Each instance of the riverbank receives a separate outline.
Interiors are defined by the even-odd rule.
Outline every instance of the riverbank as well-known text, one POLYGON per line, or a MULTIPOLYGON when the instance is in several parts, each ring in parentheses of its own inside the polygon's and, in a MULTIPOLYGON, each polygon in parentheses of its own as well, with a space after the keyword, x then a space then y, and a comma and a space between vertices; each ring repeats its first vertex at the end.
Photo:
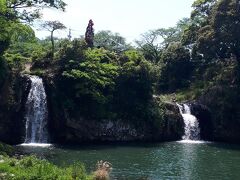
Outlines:
POLYGON ((96 176, 92 175, 88 175, 83 164, 79 162, 75 162, 67 167, 61 168, 48 161, 44 159, 40 159, 33 155, 19 155, 15 154, 15 148, 11 146, 6 144, 0 143, 0 179, 10 180, 12 179, 16 180, 20 180, 25 179, 23 180, 40 179, 38 180, 50 179, 59 180, 57 179, 65 180, 78 179, 85 180, 89 180, 96 179, 96 176))
POLYGON ((41 160, 37 158, 34 156, 28 156, 20 158, 21 159, 12 158, 5 156, 1 156, 0 159, 0 178, 7 179, 23 179, 27 180, 34 179, 61 179, 66 180, 77 179, 88 180, 93 179, 92 176, 87 175, 84 166, 81 164, 75 164, 70 166, 66 168, 60 168, 45 160, 41 160))

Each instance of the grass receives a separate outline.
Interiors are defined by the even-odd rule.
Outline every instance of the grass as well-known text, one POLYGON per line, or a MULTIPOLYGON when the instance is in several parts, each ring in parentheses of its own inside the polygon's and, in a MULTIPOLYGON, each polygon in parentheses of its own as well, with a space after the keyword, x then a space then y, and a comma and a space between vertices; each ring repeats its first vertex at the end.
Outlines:
POLYGON ((60 168, 56 166, 45 160, 41 160, 39 159, 34 156, 30 156, 24 157, 20 159, 12 158, 5 156, 1 155, 0 158, 0 179, 19 180, 89 180, 93 179, 93 177, 86 174, 85 167, 81 164, 75 164, 67 168, 60 168))

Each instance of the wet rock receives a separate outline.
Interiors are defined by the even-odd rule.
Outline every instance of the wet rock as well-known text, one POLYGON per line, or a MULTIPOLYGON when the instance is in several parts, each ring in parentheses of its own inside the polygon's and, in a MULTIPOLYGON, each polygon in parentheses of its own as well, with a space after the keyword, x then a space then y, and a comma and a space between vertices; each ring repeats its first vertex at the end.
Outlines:
POLYGON ((4 84, 0 89, 0 140, 9 144, 17 144, 23 142, 23 141, 25 134, 25 124, 24 120, 25 104, 30 86, 30 83, 28 77, 23 75, 9 75, 6 79, 6 80, 4 84))
POLYGON ((191 102, 191 111, 193 115, 197 118, 199 122, 200 132, 200 136, 202 140, 213 140, 213 127, 211 114, 210 109, 206 106, 197 102, 193 102, 192 104, 191 102))

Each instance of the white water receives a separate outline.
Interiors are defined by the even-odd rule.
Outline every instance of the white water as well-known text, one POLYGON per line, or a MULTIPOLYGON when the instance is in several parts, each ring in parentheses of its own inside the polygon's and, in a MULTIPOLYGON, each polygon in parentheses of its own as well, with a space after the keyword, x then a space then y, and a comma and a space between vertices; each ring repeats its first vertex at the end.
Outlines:
POLYGON ((48 147, 52 146, 52 144, 42 143, 24 143, 22 144, 21 145, 21 146, 25 146, 34 147, 48 147))
POLYGON ((29 93, 28 96, 26 104, 26 117, 25 115, 26 121, 26 132, 25 141, 23 145, 27 145, 34 146, 46 144, 48 142, 47 121, 48 114, 47 105, 46 95, 42 80, 40 77, 34 76, 30 76, 31 84, 31 88, 29 93))
POLYGON ((197 119, 193 114, 192 116, 190 108, 187 104, 179 105, 181 104, 177 104, 179 108, 181 114, 183 118, 185 126, 184 128, 185 132, 183 137, 182 138, 184 142, 191 142, 192 144, 191 140, 197 141, 200 140, 200 131, 199 124, 197 119))

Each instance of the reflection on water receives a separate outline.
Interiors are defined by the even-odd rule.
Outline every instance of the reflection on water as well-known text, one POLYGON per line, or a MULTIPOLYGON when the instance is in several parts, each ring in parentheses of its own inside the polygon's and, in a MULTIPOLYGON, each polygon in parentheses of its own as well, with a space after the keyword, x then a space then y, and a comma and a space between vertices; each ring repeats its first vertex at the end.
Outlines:
POLYGON ((166 179, 239 179, 240 175, 240 146, 211 143, 198 143, 168 142, 170 143, 152 144, 145 144, 111 145, 93 145, 73 147, 69 146, 59 147, 61 146, 53 146, 45 148, 39 147, 21 147, 26 153, 33 153, 45 158, 60 166, 66 166, 77 161, 83 162, 86 166, 89 172, 94 170, 96 162, 99 160, 103 160, 111 162, 113 164, 112 179, 149 179, 151 180, 166 179))

